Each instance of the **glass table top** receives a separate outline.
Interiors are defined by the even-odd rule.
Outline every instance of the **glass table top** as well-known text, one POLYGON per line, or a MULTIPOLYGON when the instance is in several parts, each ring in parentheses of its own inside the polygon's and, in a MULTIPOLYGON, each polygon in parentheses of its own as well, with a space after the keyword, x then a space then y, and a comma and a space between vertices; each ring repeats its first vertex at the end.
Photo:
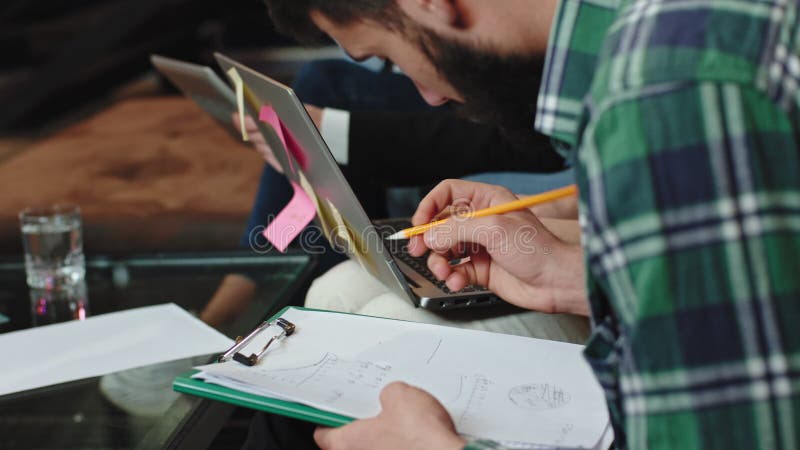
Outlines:
MULTIPOLYGON (((54 298, 45 292, 31 291, 26 284, 22 261, 0 260, 0 334, 75 317, 90 316, 143 306, 172 302, 193 313, 200 312, 229 273, 243 275, 255 282, 255 293, 251 302, 233 318, 217 328, 231 338, 244 334, 266 317, 293 301, 302 300, 302 289, 315 262, 304 254, 260 255, 249 253, 217 253, 213 254, 169 254, 122 257, 88 257, 85 292, 79 289, 67 299, 54 298)), ((196 448, 209 444, 232 410, 232 406, 175 393, 171 387, 172 379, 179 374, 210 359, 211 355, 145 367, 0 397, 0 448, 93 448, 196 448)), ((2 370, 13 370, 13 361, 2 361, 2 370)))

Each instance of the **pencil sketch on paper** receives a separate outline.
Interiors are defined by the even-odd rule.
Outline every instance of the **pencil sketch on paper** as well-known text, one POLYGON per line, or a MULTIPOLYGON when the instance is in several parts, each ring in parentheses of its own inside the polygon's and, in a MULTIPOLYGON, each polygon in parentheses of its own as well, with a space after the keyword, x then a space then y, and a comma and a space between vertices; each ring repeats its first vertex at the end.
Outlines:
POLYGON ((429 365, 441 346, 443 339, 439 339, 439 340, 436 346, 430 356, 428 357, 426 361, 426 365, 429 365))
POLYGON ((428 392, 440 401, 452 418, 459 433, 510 443, 515 447, 595 448, 607 427, 608 417, 601 389, 590 384, 592 375, 577 346, 501 335, 493 335, 399 321, 383 321, 355 316, 291 310, 285 315, 287 320, 308 325, 312 333, 297 333, 287 348, 272 353, 269 363, 250 368, 233 362, 203 366, 203 379, 258 395, 304 404, 321 410, 356 418, 373 417, 381 412, 380 390, 391 381, 403 381, 428 392))
POLYGON ((457 398, 453 401, 443 403, 452 410, 459 413, 455 421, 458 428, 464 426, 476 418, 476 414, 482 413, 485 408, 485 402, 489 393, 490 387, 494 384, 491 380, 480 374, 469 376, 460 376, 460 383, 457 398))
POLYGON ((392 368, 390 364, 384 364, 368 361, 349 360, 341 358, 337 355, 332 353, 326 353, 320 360, 312 364, 296 367, 279 369, 263 370, 262 374, 275 382, 286 384, 296 387, 313 384, 334 388, 336 382, 345 386, 360 387, 374 389, 381 387, 392 368))
MULTIPOLYGON (((312 364, 278 369, 259 370, 265 382, 272 384, 271 389, 278 389, 277 384, 281 384, 292 390, 303 389, 307 392, 317 392, 317 399, 330 404, 336 404, 340 402, 358 401, 367 397, 376 396, 388 381, 390 376, 397 376, 391 365, 363 359, 350 360, 333 353, 327 353, 321 358, 312 364)), ((486 407, 487 398, 491 395, 490 391, 495 382, 481 374, 468 375, 453 373, 446 376, 428 377, 420 386, 436 394, 447 408, 453 412, 457 426, 466 426, 473 422, 480 421, 486 407)), ((433 350, 434 355, 440 345, 436 345, 433 350)))
POLYGON ((551 410, 559 408, 569 403, 571 399, 571 395, 560 387, 551 383, 544 382, 540 383, 533 383, 516 386, 510 389, 508 396, 511 403, 523 409, 539 411, 544 410, 551 410))

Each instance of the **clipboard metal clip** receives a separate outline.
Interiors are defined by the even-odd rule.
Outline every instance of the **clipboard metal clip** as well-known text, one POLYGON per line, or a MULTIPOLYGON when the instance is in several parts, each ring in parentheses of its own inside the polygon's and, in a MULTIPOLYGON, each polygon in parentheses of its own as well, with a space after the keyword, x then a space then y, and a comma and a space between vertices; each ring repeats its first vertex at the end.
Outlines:
POLYGON ((232 359, 247 366, 253 366, 257 364, 272 344, 285 338, 293 334, 296 328, 294 324, 283 318, 279 318, 273 322, 265 321, 258 326, 245 337, 238 336, 235 344, 223 354, 219 357, 218 362, 225 362, 232 359), (266 329, 277 327, 282 330, 270 338, 261 350, 257 353, 253 353, 247 356, 239 352, 252 341, 258 335, 266 329))

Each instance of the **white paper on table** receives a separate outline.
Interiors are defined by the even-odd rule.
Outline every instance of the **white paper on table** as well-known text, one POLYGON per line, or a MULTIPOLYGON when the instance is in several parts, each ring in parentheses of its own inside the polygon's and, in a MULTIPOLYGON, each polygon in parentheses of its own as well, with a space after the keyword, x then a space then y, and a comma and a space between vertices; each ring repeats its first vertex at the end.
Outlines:
POLYGON ((96 376, 147 365, 223 351, 232 345, 232 340, 207 325, 176 305, 171 303, 105 314, 84 320, 56 324, 0 335, 0 346, 2 357, 0 376, 0 395, 96 376))
POLYGON ((266 354, 259 366, 249 367, 233 362, 203 366, 196 377, 225 386, 227 380, 236 380, 230 387, 255 394, 288 399, 324 410, 357 418, 372 417, 380 411, 379 392, 387 383, 400 380, 427 390, 446 407, 461 434, 502 441, 514 447, 545 448, 595 448, 603 436, 609 422, 603 393, 581 353, 582 346, 522 337, 385 319, 290 309, 282 316, 297 326, 295 333, 266 354))

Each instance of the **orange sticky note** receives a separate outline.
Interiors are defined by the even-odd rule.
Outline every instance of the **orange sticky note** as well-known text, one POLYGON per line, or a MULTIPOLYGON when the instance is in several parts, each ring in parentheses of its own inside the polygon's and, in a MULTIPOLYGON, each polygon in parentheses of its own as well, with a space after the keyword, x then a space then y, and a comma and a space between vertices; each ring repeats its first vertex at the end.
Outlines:
POLYGON ((281 252, 284 252, 288 246, 308 225, 312 221, 316 214, 316 206, 303 189, 303 188, 293 181, 291 182, 294 192, 293 197, 283 210, 275 217, 263 233, 264 237, 281 252))
POLYGON ((275 130, 289 157, 288 158, 292 172, 295 172, 293 158, 297 161, 301 168, 307 169, 307 158, 305 153, 300 145, 295 139, 289 130, 283 124, 274 109, 270 105, 266 105, 261 108, 259 115, 259 120, 268 124, 275 130))

